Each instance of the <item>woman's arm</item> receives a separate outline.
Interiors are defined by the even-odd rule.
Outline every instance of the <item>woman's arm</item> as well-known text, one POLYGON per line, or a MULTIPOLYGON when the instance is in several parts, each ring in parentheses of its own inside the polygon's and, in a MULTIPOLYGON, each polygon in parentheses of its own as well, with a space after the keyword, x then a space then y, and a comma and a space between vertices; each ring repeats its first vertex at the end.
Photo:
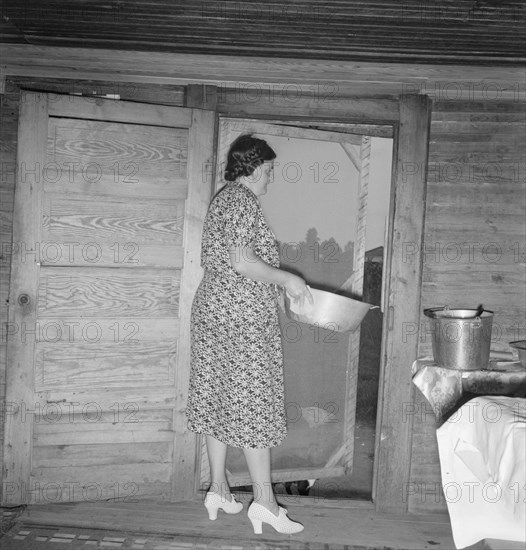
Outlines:
POLYGON ((234 270, 240 274, 248 278, 264 282, 273 283, 284 288, 293 299, 297 299, 306 298, 312 302, 312 297, 308 288, 305 282, 301 277, 281 269, 274 267, 267 263, 257 256, 251 247, 233 246, 229 248, 230 261, 234 270))

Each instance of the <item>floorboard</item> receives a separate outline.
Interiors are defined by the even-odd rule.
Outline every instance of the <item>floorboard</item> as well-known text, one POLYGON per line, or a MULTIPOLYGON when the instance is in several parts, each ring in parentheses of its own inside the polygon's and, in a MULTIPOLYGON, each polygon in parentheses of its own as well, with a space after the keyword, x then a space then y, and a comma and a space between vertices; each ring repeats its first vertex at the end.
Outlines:
MULTIPOLYGON (((286 505, 292 518, 302 522, 306 527, 302 533, 293 536, 277 534, 269 525, 263 525, 263 535, 254 535, 245 510, 238 515, 227 515, 220 511, 217 521, 209 521, 200 499, 179 503, 166 503, 149 501, 123 502, 119 501, 36 505, 28 506, 17 519, 16 525, 2 542, 8 542, 19 532, 29 532, 25 537, 34 536, 44 540, 43 530, 56 540, 65 534, 70 537, 69 548, 76 548, 72 543, 80 540, 91 541, 91 547, 113 547, 130 548, 209 548, 262 550, 268 548, 299 550, 352 550, 356 549, 377 550, 455 550, 448 514, 418 515, 405 515, 377 514, 371 506, 322 506, 308 500, 286 505), (134 540, 149 540, 150 546, 137 544, 134 540), (94 530, 99 530, 99 542, 97 545, 94 530), (112 541, 111 532, 122 541, 112 541)), ((475 550, 483 545, 470 547, 475 550)))

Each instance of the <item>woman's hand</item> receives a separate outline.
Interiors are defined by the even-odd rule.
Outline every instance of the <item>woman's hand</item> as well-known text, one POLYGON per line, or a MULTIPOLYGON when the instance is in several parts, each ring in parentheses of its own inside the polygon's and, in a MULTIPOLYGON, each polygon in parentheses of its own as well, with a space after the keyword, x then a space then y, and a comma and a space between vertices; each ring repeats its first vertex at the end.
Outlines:
POLYGON ((296 275, 289 273, 286 281, 284 287, 288 295, 295 301, 299 302, 299 306, 303 306, 305 299, 311 304, 313 303, 313 298, 308 286, 302 278, 296 275))
POLYGON ((277 287, 277 302, 280 310, 284 313, 286 313, 285 298, 285 292, 281 287, 277 287))
POLYGON ((233 246, 229 248, 230 263, 233 269, 238 273, 248 278, 260 281, 273 283, 285 289, 290 298, 302 307, 306 298, 312 304, 314 300, 307 285, 302 278, 285 270, 270 265, 259 258, 250 246, 241 247, 233 246))

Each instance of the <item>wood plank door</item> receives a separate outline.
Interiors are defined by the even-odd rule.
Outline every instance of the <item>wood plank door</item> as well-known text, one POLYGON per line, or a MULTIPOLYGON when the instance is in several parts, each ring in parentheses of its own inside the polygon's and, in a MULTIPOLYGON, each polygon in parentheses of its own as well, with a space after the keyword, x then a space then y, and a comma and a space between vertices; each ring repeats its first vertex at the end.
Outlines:
MULTIPOLYGON (((312 327, 289 319, 280 311, 285 368, 285 386, 288 435, 283 444, 272 450, 272 477, 274 482, 333 477, 351 474, 353 462, 357 379, 358 375, 360 331, 338 334, 329 327, 312 327), (309 367, 301 363, 306 357, 309 367)), ((220 179, 224 171, 227 152, 233 140, 243 133, 251 133, 272 143, 273 136, 307 140, 328 141, 339 144, 350 157, 359 177, 359 187, 353 267, 341 289, 359 299, 362 293, 367 197, 367 185, 360 168, 369 138, 365 136, 286 125, 271 124, 256 120, 220 118, 218 140, 216 191, 226 183, 220 179)), ((250 478, 241 450, 230 449, 228 461, 229 482, 232 486, 250 484, 250 478)), ((204 488, 210 478, 206 447, 202 445, 200 482, 204 488)), ((301 273, 308 281, 308 274, 301 273)), ((288 160, 277 159, 284 164, 288 160)))
POLYGON ((195 436, 187 431, 184 414, 189 364, 189 321, 191 301, 200 278, 200 233, 212 191, 211 178, 215 116, 212 112, 118 101, 22 92, 20 117, 9 318, 7 397, 4 473, 4 503, 9 504, 141 498, 181 499, 193 496, 195 489, 195 436))

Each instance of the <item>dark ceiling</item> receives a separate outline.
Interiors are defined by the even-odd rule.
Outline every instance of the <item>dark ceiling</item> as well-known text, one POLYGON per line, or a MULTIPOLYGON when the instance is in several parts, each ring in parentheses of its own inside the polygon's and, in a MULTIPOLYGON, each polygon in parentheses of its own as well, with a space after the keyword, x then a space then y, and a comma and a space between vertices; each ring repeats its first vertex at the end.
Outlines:
POLYGON ((262 0, 258 1, 202 0, 2 0, 2 42, 52 46, 248 56, 293 57, 358 61, 490 64, 519 64, 526 62, 526 3, 522 0, 373 0, 262 0))

